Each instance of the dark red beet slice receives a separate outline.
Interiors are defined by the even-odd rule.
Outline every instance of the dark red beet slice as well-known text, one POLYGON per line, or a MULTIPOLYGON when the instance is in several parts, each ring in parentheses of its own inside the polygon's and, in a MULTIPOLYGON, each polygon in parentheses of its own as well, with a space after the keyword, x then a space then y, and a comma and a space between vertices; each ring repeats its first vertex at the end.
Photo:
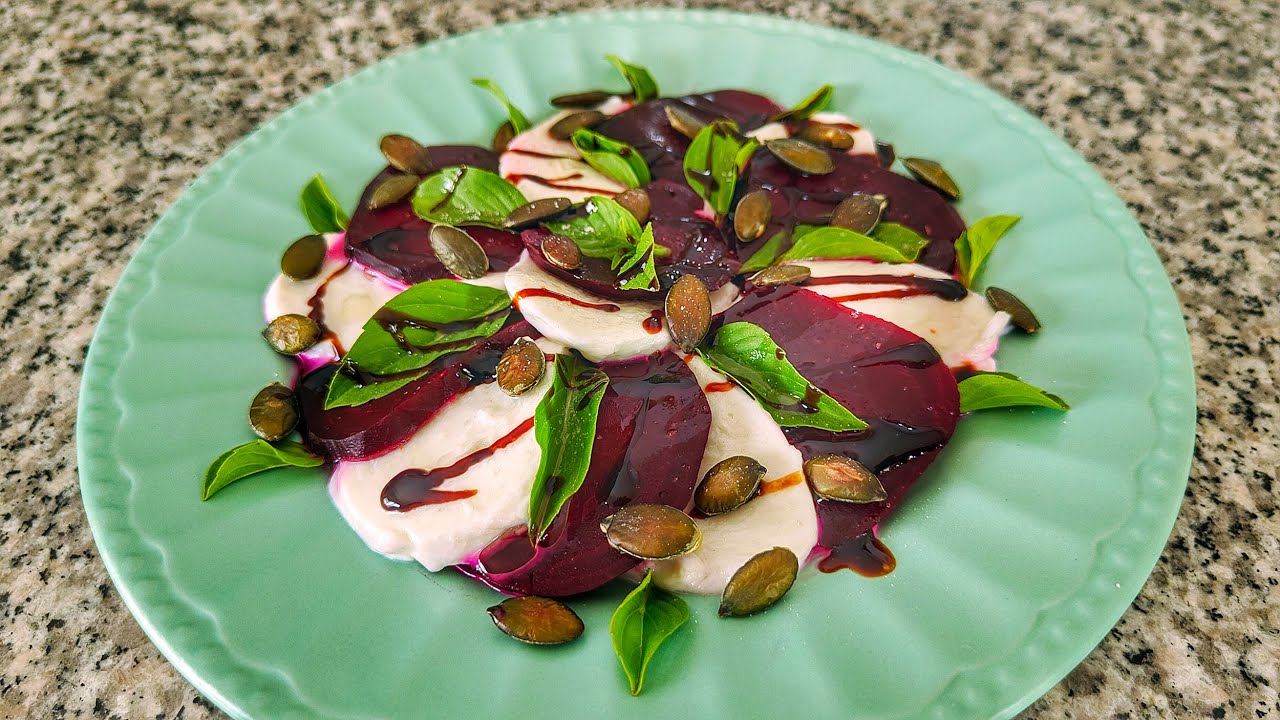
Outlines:
POLYGON ((585 482, 553 522, 544 541, 535 551, 524 534, 497 539, 481 552, 475 573, 482 581, 504 592, 555 597, 569 596, 595 589, 638 565, 638 561, 609 547, 599 527, 600 521, 632 502, 661 503, 684 509, 689 504, 710 428, 710 409, 694 376, 679 356, 666 352, 640 360, 600 365, 611 378, 600 408, 590 467, 585 482))
POLYGON ((446 356, 435 363, 431 373, 384 397, 356 406, 324 410, 324 399, 329 381, 338 366, 331 363, 303 376, 297 390, 307 445, 332 460, 362 460, 379 456, 400 446, 452 399, 472 385, 492 381, 494 370, 503 351, 520 336, 539 338, 541 333, 521 319, 509 325, 471 350, 446 356))
POLYGON ((892 512, 950 438, 959 417, 958 393, 953 375, 926 341, 891 323, 846 308, 831 300, 803 288, 786 287, 753 291, 724 314, 724 322, 747 321, 763 327, 784 350, 801 374, 871 425, 866 431, 836 433, 810 428, 784 428, 787 437, 806 458, 829 453, 843 454, 859 461, 877 473, 889 496, 881 503, 857 504, 817 500, 820 527, 819 544, 832 550, 870 530, 892 512))

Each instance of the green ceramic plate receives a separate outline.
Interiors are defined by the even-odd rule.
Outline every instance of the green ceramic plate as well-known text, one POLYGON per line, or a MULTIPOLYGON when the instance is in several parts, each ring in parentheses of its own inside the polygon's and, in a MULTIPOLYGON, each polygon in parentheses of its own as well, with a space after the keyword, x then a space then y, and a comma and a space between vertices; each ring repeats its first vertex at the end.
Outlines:
POLYGON ((1024 111, 979 85, 920 57, 855 35, 763 17, 665 10, 579 15, 509 25, 435 43, 381 63, 301 102, 232 149, 190 187, 147 236, 107 305, 86 365, 77 432, 83 499, 105 563, 128 607, 158 647, 191 682, 231 715, 244 718, 574 717, 647 718, 701 717, 1005 718, 1031 702, 1087 655, 1135 596, 1157 558, 1180 505, 1192 447, 1194 407, 1191 360, 1179 308, 1156 256, 1122 203, 1076 153, 1024 111), (241 484, 201 504, 200 473, 219 451, 248 439, 242 416, 253 391, 290 373, 259 339, 260 298, 285 244, 306 230, 295 199, 304 181, 321 170, 348 207, 380 165, 376 138, 396 130, 429 142, 484 142, 500 118, 492 100, 467 83, 476 74, 495 78, 520 107, 541 112, 551 94, 618 83, 602 54, 613 51, 650 67, 668 93, 719 87, 751 88, 794 102, 823 82, 836 83, 836 105, 909 153, 942 159, 967 191, 959 209, 968 220, 1003 211, 1025 216, 986 268, 985 281, 1016 290, 1039 314, 1046 328, 1037 338, 1011 337, 1001 351, 1002 365, 1073 401, 1072 412, 996 412, 969 419, 909 502, 882 530, 899 568, 883 579, 806 571, 786 602, 762 616, 735 622, 717 620, 712 598, 692 598, 694 621, 660 652, 641 697, 631 698, 610 646, 607 618, 625 589, 611 587, 577 603, 589 630, 580 641, 557 650, 522 646, 497 633, 484 611, 496 595, 453 573, 431 576, 368 551, 330 505, 322 472, 283 472, 241 484))

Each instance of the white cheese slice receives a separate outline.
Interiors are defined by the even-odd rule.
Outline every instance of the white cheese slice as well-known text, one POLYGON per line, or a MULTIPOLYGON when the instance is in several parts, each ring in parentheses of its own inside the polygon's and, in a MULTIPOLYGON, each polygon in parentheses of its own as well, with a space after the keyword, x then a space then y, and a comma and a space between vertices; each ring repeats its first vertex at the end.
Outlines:
MULTIPOLYGON (((550 128, 561 119, 580 110, 562 110, 513 138, 499 158, 499 174, 510 181, 530 200, 565 196, 574 202, 580 202, 593 195, 613 196, 627 190, 625 185, 596 170, 586 163, 572 143, 550 135, 550 128)), ((631 103, 615 96, 596 108, 610 116, 630 107, 631 103)))
MULTIPOLYGON (((831 112, 820 112, 815 114, 810 118, 815 122, 838 127, 848 132, 853 136, 854 144, 846 153, 852 155, 875 154, 875 139, 873 134, 867 129, 858 125, 845 115, 831 112)), ((789 137, 789 133, 785 125, 781 123, 769 123, 749 132, 748 135, 762 141, 789 137)))
MULTIPOLYGON (((718 595, 735 572, 754 555, 777 546, 791 549, 802 564, 816 545, 818 528, 815 507, 803 475, 801 454, 788 443, 780 428, 760 405, 736 385, 730 389, 706 392, 712 414, 712 424, 699 474, 700 479, 717 462, 736 455, 749 455, 766 467, 764 492, 736 509, 724 514, 696 521, 704 536, 698 550, 680 557, 653 563, 655 582, 669 590, 718 595)), ((726 381, 726 377, 713 370, 695 356, 686 361, 703 387, 726 381)))

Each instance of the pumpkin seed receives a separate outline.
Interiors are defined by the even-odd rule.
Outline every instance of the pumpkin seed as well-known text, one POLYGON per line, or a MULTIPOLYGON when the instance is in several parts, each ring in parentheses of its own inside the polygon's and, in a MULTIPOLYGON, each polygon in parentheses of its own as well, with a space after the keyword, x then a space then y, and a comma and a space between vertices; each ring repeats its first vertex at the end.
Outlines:
POLYGON ((368 203, 370 209, 380 209, 400 201, 412 194, 422 180, 418 175, 403 174, 390 177, 383 181, 373 190, 368 203))
POLYGON ((955 182, 940 164, 935 161, 921 158, 910 157, 902 159, 903 164, 914 177, 924 184, 936 190, 950 200, 959 200, 961 193, 955 182))
POLYGON ((830 222, 832 226, 842 228, 865 235, 869 235, 879 222, 882 214, 882 206, 876 198, 870 195, 858 193, 851 195, 836 206, 830 222))
POLYGON ((315 345, 321 337, 321 330, 316 321, 307 316, 298 314, 286 314, 273 319, 264 330, 262 335, 276 352, 286 355, 296 355, 315 345))
POLYGON ((306 280, 315 277, 322 268, 328 249, 327 243, 323 236, 312 234, 300 238, 291 244, 282 255, 280 265, 282 273, 293 280, 306 280))
POLYGON ((696 508, 709 516, 728 512, 744 504, 755 495, 766 472, 766 468, 751 457, 739 455, 727 458, 719 462, 710 468, 695 491, 693 500, 696 508))
POLYGON ((648 221, 651 209, 651 199, 649 194, 644 188, 632 188, 614 197, 615 201, 635 217, 642 226, 648 221))
POLYGON ((676 508, 659 504, 633 503, 623 508, 605 520, 602 526, 609 544, 614 548, 629 555, 643 559, 654 560, 666 559, 690 553, 701 544, 701 531, 691 518, 676 508))
POLYGON ((894 162, 896 158, 896 152, 894 146, 890 143, 884 142, 877 140, 875 143, 875 151, 880 165, 884 168, 889 168, 894 162))
POLYGON ((993 310, 1008 312, 1015 327, 1029 334, 1037 332, 1041 327, 1037 318, 1027 305, 1010 292, 994 286, 989 286, 984 293, 993 310))
POLYGON ((545 372, 546 360, 542 349, 530 339, 521 336, 505 350, 496 367, 496 381, 501 390, 508 395, 515 397, 523 394, 538 384, 545 372))
POLYGON ((665 299, 665 311, 671 336, 676 345, 687 353, 691 352, 703 339, 709 330, 711 318, 711 307, 709 295, 705 285, 695 276, 686 274, 681 276, 673 283, 665 299))
POLYGON ((734 229, 739 238, 745 241, 751 241, 757 239, 763 235, 769 223, 772 219, 773 205, 769 194, 766 190, 760 189, 748 193, 741 198, 736 207, 734 217, 734 229))
POLYGON ((488 258, 480 245, 465 232, 452 226, 438 224, 432 228, 429 238, 432 249, 445 268, 455 275, 464 279, 476 279, 481 277, 488 271, 489 265, 488 258))
POLYGON ((750 278, 751 285, 768 287, 772 286, 800 284, 811 277, 811 270, 805 265, 777 265, 763 269, 750 278))
POLYGON ((792 550, 781 547, 775 547, 755 555, 733 574, 722 594, 719 610, 720 617, 741 617, 748 616, 766 609, 774 604, 786 594, 794 582, 799 571, 799 561, 792 550))
POLYGON ((411 138, 398 134, 387 134, 380 140, 380 148, 390 165, 405 173, 416 175, 422 175, 429 174, 433 169, 426 148, 411 138))
POLYGON ((664 107, 665 113, 672 127, 686 137, 693 139, 707 124, 679 104, 669 104, 664 107))
POLYGON ((880 206, 882 212, 887 209, 889 202, 888 196, 881 193, 875 193, 870 196, 875 199, 880 206))
POLYGON ((839 150, 847 150, 853 147, 854 141, 852 134, 838 127, 819 123, 809 122, 797 134, 798 138, 815 145, 828 147, 839 150))
POLYGON ((565 270, 576 270, 582 266, 582 256, 580 248, 574 240, 563 236, 551 234, 541 240, 541 249, 545 258, 552 264, 565 270))
POLYGON ((504 227, 514 230, 520 230, 535 226, 544 221, 555 217, 569 210, 573 204, 570 199, 562 197, 553 197, 534 200, 516 208, 509 213, 504 222, 504 227))
POLYGON ((821 175, 828 174, 834 170, 834 163, 827 151, 798 139, 790 138, 771 139, 765 142, 766 148, 784 164, 802 173, 813 175, 821 175))
POLYGON ((296 427, 298 420, 298 410, 295 398, 291 389, 279 383, 273 383, 260 390, 251 403, 248 413, 249 423, 255 434, 267 441, 274 442, 287 436, 296 427))
POLYGON ((804 471, 815 493, 823 498, 850 503, 871 503, 885 500, 887 495, 877 476, 869 469, 857 461, 842 455, 822 455, 811 458, 804 463, 804 471))
POLYGON ((586 110, 567 115, 556 122, 548 130, 553 137, 563 140, 568 140, 577 129, 590 128, 598 125, 609 117, 598 110, 586 110))
POLYGON ((590 90, 582 92, 559 95, 550 99, 550 103, 556 107, 572 109, 577 108, 593 108, 608 100, 614 94, 600 90, 590 90))
POLYGON ((578 638, 583 632, 584 624, 578 615, 566 605, 555 600, 534 596, 508 598, 499 604, 486 609, 496 626, 506 634, 525 643, 540 645, 562 644, 578 638))
POLYGON ((517 133, 511 123, 508 121, 499 125, 491 140, 491 149, 496 153, 500 153, 504 152, 517 133))

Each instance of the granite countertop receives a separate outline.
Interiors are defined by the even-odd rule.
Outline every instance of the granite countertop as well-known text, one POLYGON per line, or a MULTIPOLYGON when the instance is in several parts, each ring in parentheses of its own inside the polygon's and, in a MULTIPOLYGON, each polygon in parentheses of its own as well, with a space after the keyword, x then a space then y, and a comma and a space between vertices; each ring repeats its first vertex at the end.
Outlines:
MULTIPOLYGON (((222 718, 162 657, 123 607, 97 554, 78 494, 74 442, 75 404, 85 352, 104 300, 148 228, 189 182, 241 136, 310 93, 388 55, 439 37, 520 17, 605 5, 597 0, 540 0, 514 9, 504 0, 417 3, 106 0, 0 2, 0 163, 0 442, 5 459, 0 495, 0 717, 222 718)), ((708 5, 774 13, 865 33, 925 54, 988 84, 1043 119, 1099 168, 1144 225, 1172 278, 1188 322, 1198 377, 1199 432, 1186 500, 1163 556, 1131 609, 1082 665, 1024 713, 1023 718, 1280 718, 1280 517, 1277 513, 1280 336, 1280 4, 1270 0, 1087 0, 851 1, 743 0, 708 5)))

